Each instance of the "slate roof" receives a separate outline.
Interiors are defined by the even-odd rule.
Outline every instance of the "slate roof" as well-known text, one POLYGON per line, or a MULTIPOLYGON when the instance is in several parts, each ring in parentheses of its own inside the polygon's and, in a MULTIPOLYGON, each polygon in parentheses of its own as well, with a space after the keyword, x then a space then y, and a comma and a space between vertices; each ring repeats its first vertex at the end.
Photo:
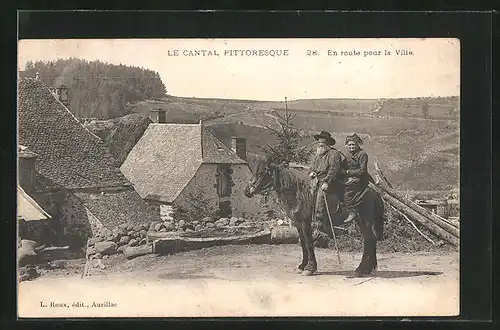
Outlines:
POLYGON ((127 223, 134 224, 149 223, 160 220, 159 215, 155 215, 151 209, 148 209, 147 205, 135 190, 130 189, 113 192, 110 191, 100 194, 81 192, 75 192, 74 194, 83 204, 87 208, 91 211, 93 215, 97 217, 105 227, 111 230, 118 225, 127 223))
POLYGON ((48 88, 41 81, 27 78, 19 80, 19 101, 18 106, 19 144, 27 147, 38 155, 36 166, 37 172, 48 182, 52 182, 52 186, 59 186, 69 189, 81 188, 112 187, 130 185, 130 183, 121 172, 114 159, 105 145, 100 139, 85 128, 81 124, 61 102, 55 98, 48 88))
POLYGON ((174 201, 194 176, 202 163, 248 164, 200 124, 150 124, 141 138, 131 151, 121 167, 122 173, 133 183, 135 188, 142 198, 148 198, 170 203, 174 201))

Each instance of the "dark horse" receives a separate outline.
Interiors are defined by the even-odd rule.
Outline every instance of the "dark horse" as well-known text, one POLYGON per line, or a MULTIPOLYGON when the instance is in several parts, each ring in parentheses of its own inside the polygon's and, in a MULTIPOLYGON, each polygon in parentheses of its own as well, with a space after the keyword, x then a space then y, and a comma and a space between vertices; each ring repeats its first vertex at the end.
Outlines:
MULTIPOLYGON (((261 194, 271 189, 275 190, 279 200, 298 231, 303 254, 302 262, 298 267, 297 271, 303 275, 309 276, 314 274, 317 269, 317 263, 315 255, 312 228, 312 213, 315 200, 311 192, 309 182, 305 179, 300 179, 288 166, 271 164, 266 158, 260 158, 255 169, 253 178, 245 188, 245 195, 250 198, 257 194, 261 194)), ((364 250, 361 262, 355 271, 357 276, 365 276, 370 274, 377 268, 376 247, 376 241, 382 239, 383 231, 383 219, 384 207, 382 197, 369 187, 357 209, 359 215, 355 218, 364 239, 364 250)), ((330 208, 331 217, 338 216, 341 212, 330 208)))

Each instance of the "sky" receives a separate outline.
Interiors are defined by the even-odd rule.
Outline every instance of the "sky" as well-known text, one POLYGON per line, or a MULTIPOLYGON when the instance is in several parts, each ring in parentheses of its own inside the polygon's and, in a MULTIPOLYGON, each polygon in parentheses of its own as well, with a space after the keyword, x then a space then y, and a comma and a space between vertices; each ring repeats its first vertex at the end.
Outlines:
POLYGON ((147 68, 159 73, 169 95, 188 97, 217 98, 276 101, 285 99, 344 98, 383 98, 404 97, 459 96, 460 86, 460 44, 458 39, 435 38, 431 39, 75 39, 53 40, 20 40, 18 47, 18 69, 23 70, 27 61, 48 61, 72 57, 147 68), (288 56, 255 56, 229 56, 228 50, 261 50, 287 51, 288 56), (217 51, 220 56, 188 56, 191 50, 217 51), (408 55, 397 55, 395 50, 404 50, 408 55), (172 56, 177 49, 179 56, 172 56))

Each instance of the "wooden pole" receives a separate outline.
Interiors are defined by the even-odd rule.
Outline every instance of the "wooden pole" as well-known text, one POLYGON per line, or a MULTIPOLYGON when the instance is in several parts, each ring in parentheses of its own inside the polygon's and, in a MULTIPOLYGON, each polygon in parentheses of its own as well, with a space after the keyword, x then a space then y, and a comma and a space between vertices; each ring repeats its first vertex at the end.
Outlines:
POLYGON ((459 240, 456 236, 440 227, 428 218, 424 216, 417 212, 389 194, 384 190, 379 187, 372 185, 373 189, 383 196, 384 199, 391 205, 397 209, 405 214, 414 221, 419 223, 423 225, 427 228, 433 233, 440 238, 452 244, 457 247, 459 246, 459 240))
POLYGON ((415 212, 427 218, 441 228, 457 237, 461 236, 458 228, 450 223, 444 221, 439 217, 433 213, 426 209, 414 203, 392 189, 391 189, 382 185, 377 186, 386 193, 400 202, 404 204, 415 212))

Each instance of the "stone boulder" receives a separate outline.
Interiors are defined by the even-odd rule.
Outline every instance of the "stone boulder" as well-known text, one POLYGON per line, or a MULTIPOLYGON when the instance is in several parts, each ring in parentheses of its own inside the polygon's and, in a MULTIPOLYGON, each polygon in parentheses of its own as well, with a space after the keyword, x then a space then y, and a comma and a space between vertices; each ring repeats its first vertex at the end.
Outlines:
POLYGON ((211 217, 206 217, 202 219, 202 223, 214 223, 214 219, 211 217))
POLYGON ((128 236, 122 236, 119 241, 119 244, 124 245, 124 244, 128 244, 128 243, 130 239, 130 237, 128 236))
POLYGON ((231 221, 227 218, 221 218, 215 222, 215 226, 218 227, 224 227, 229 226, 230 222, 231 221))
POLYGON ((168 231, 173 231, 177 228, 176 227, 174 223, 169 221, 170 222, 164 222, 164 224, 163 224, 167 232, 168 231))
POLYGON ((127 234, 127 230, 124 228, 119 226, 114 229, 114 233, 116 232, 118 235, 123 236, 127 234))
POLYGON ((138 244, 138 240, 134 238, 130 240, 128 244, 128 245, 134 247, 132 246, 137 246, 138 244))

